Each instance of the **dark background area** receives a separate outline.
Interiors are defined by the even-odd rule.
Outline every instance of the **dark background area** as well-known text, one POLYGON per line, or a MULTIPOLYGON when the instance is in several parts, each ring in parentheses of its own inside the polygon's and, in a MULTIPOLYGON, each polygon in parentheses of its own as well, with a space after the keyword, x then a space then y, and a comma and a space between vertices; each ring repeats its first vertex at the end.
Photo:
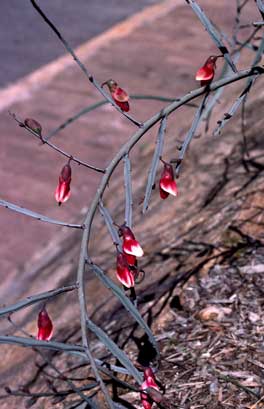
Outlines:
MULTIPOLYGON (((64 49, 58 41, 56 37, 43 21, 32 6, 29 0, 1 0, 0 5, 0 35, 1 39, 0 46, 1 59, 0 82, 0 88, 22 77, 65 53, 64 49)), ((50 19, 55 22, 59 29, 71 45, 75 47, 106 30, 116 23, 147 6, 159 2, 155 0, 43 0, 39 0, 39 4, 47 14, 50 19)))

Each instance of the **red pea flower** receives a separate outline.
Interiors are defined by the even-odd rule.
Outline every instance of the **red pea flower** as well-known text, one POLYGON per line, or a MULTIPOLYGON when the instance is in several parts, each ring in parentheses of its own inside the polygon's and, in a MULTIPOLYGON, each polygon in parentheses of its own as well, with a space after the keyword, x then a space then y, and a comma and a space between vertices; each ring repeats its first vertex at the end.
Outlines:
POLYGON ((49 341, 51 338, 53 334, 53 325, 51 320, 46 310, 45 305, 39 313, 38 318, 38 331, 37 338, 38 340, 42 340, 49 341))
POLYGON ((116 104, 120 107, 122 111, 128 112, 129 110, 129 101, 128 103, 129 98, 128 94, 120 87, 118 85, 114 80, 110 79, 102 84, 103 87, 106 84, 108 87, 112 97, 116 104))
MULTIPOLYGON (((138 241, 136 240, 134 235, 130 228, 125 224, 119 227, 119 234, 123 239, 123 249, 124 253, 137 257, 142 257, 144 253, 138 241)), ((131 258, 129 262, 133 261, 132 260, 131 258)))
POLYGON ((201 81, 201 86, 209 85, 213 79, 215 74, 216 65, 216 61, 218 57, 222 57, 222 55, 217 55, 219 56, 211 56, 207 59, 205 63, 197 72, 195 78, 197 81, 201 81))
POLYGON ((70 196, 71 170, 70 163, 68 163, 62 168, 61 173, 59 177, 59 182, 57 187, 55 191, 55 198, 58 203, 59 206, 68 200, 70 196))
POLYGON ((130 268, 125 254, 118 252, 117 255, 117 260, 116 273, 117 277, 122 284, 127 288, 135 287, 134 286, 135 282, 134 279, 134 275, 130 268))
POLYGON ((153 402, 161 402, 162 398, 162 396, 159 390, 159 388, 156 382, 154 374, 151 368, 146 368, 144 371, 144 381, 141 386, 141 390, 143 391, 147 389, 148 388, 152 388, 153 390, 154 388, 153 393, 150 393, 151 397, 145 393, 141 392, 141 399, 144 409, 151 409, 153 404, 153 402), (154 394, 154 390, 158 392, 154 394))
POLYGON ((170 194, 174 196, 177 196, 178 192, 176 183, 174 179, 174 174, 172 165, 162 160, 164 166, 159 183, 160 196, 162 199, 166 199, 169 195, 170 194))

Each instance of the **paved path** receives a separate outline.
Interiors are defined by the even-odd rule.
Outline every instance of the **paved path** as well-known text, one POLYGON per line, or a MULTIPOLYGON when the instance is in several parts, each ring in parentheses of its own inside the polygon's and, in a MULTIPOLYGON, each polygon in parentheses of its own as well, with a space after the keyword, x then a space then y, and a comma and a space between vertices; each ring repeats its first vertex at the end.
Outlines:
MULTIPOLYGON (((0 79, 0 88, 25 75, 65 53, 63 48, 54 35, 47 26, 36 13, 29 0, 1 0, 0 13, 0 36, 2 41, 0 43, 1 62, 0 79)), ((125 0, 72 0, 39 0, 39 4, 47 14, 57 25, 73 47, 75 47, 107 29, 116 23, 147 6, 158 2, 158 0, 135 0, 131 1, 125 0)))

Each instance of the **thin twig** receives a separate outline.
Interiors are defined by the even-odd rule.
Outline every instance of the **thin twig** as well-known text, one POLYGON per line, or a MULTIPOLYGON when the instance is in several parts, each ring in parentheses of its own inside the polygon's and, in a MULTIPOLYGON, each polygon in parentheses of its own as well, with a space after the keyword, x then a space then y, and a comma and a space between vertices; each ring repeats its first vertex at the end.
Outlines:
POLYGON ((132 228, 132 212, 133 206, 132 191, 131 170, 131 165, 130 160, 128 155, 127 153, 124 157, 124 177, 125 197, 125 221, 126 225, 130 228, 132 228))
POLYGON ((107 276, 100 267, 94 264, 90 261, 88 262, 89 266, 94 272, 99 279, 105 286, 107 288, 109 288, 120 301, 126 309, 141 327, 146 333, 148 337, 150 342, 153 346, 156 351, 158 361, 160 358, 159 351, 158 347, 157 342, 151 331, 150 327, 148 325, 143 319, 139 311, 132 302, 125 294, 123 289, 122 289, 113 282, 110 277, 107 276))
POLYGON ((86 318, 86 322, 88 329, 94 333, 97 337, 115 357, 117 357, 118 361, 123 365, 136 380, 140 385, 142 382, 142 376, 133 364, 125 352, 119 348, 119 346, 113 341, 111 339, 107 334, 105 331, 104 331, 99 327, 91 320, 87 317, 86 318))
POLYGON ((85 162, 77 158, 62 150, 55 145, 45 140, 45 138, 40 136, 39 134, 30 128, 13 113, 9 112, 10 116, 22 127, 24 128, 34 136, 40 140, 44 144, 46 144, 51 148, 62 155, 66 157, 72 161, 77 163, 78 164, 98 172, 101 173, 105 173, 105 170, 101 168, 96 167, 85 162))
POLYGON ((100 200, 98 208, 100 213, 103 217, 107 227, 112 239, 114 245, 116 245, 121 252, 122 250, 122 243, 115 227, 114 228, 114 224, 110 214, 107 208, 105 207, 104 206, 102 201, 100 200))
POLYGON ((56 220, 30 210, 23 207, 18 206, 10 202, 0 199, 0 206, 4 207, 15 212, 25 215, 43 222, 45 222, 71 228, 81 229, 84 227, 81 225, 77 224, 73 224, 56 220))
POLYGON ((223 55, 227 62, 235 73, 237 72, 236 66, 232 60, 228 50, 225 46, 221 40, 221 36, 211 22, 203 11, 195 0, 186 0, 187 4, 189 4, 194 12, 200 20, 203 25, 220 51, 223 55))
POLYGON ((196 113, 193 120, 191 127, 188 132, 181 147, 176 167, 175 172, 176 176, 179 176, 179 174, 184 156, 191 141, 194 136, 197 129, 202 119, 202 114, 206 105, 207 99, 208 101, 209 91, 207 91, 204 96, 196 113))
POLYGON ((36 295, 30 296, 23 300, 21 300, 16 303, 6 307, 0 308, 0 316, 2 316, 13 313, 20 310, 30 306, 41 301, 47 300, 57 296, 63 293, 75 290, 78 288, 78 284, 73 284, 75 285, 66 286, 45 292, 36 295))
POLYGON ((85 287, 83 274, 85 266, 87 254, 87 243, 86 236, 87 228, 84 223, 84 228, 79 259, 79 264, 77 274, 77 279, 80 284, 78 291, 78 294, 80 310, 81 333, 82 337, 82 344, 85 351, 85 354, 88 359, 90 363, 96 379, 99 384, 106 401, 110 409, 114 409, 114 406, 107 389, 99 373, 94 359, 91 353, 88 342, 86 323, 86 319, 88 315, 86 302, 85 291, 85 287))
MULTIPOLYGON (((245 103, 247 96, 249 93, 252 87, 258 76, 254 76, 256 77, 251 78, 246 81, 246 85, 245 87, 239 96, 229 109, 227 113, 225 113, 223 118, 217 122, 217 126, 213 132, 213 135, 216 136, 220 135, 221 131, 234 115, 238 109, 241 105, 241 104, 245 103)), ((264 33, 263 36, 261 43, 252 63, 252 67, 253 66, 259 63, 262 57, 264 50, 264 33)))
POLYGON ((159 160, 162 155, 163 146, 167 123, 167 118, 166 116, 162 118, 159 129, 156 142, 156 145, 151 165, 149 170, 147 183, 146 187, 144 200, 143 205, 143 211, 142 209, 143 214, 147 211, 152 191, 155 181, 156 174, 158 166, 159 160))

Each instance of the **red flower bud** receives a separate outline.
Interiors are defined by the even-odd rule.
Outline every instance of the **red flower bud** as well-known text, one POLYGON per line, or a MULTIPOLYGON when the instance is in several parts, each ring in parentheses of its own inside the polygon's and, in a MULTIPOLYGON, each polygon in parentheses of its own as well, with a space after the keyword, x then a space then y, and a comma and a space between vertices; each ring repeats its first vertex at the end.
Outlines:
POLYGON ((53 325, 51 320, 45 308, 46 307, 43 307, 38 316, 38 333, 37 338, 38 340, 42 340, 49 341, 51 338, 53 334, 53 325))
POLYGON ((174 179, 174 174, 172 165, 163 161, 164 165, 164 167, 159 183, 160 192, 160 196, 162 199, 166 199, 169 195, 170 194, 174 196, 177 196, 178 192, 176 183, 174 179))
POLYGON ((31 118, 27 118, 24 120, 24 124, 29 128, 35 132, 41 137, 42 135, 42 127, 39 122, 31 118))
POLYGON ((59 182, 57 187, 55 191, 55 198, 58 203, 59 206, 68 200, 70 196, 71 170, 70 164, 68 162, 62 169, 61 173, 59 177, 59 182))
POLYGON ((146 368, 144 371, 144 381, 141 386, 141 390, 143 391, 147 389, 147 388, 151 388, 153 389, 153 393, 150 392, 148 396, 146 393, 141 392, 141 399, 144 409, 151 409, 153 404, 153 402, 161 402, 162 398, 162 396, 159 390, 159 388, 156 382, 154 374, 151 368, 146 368))
POLYGON ((128 112, 129 110, 129 102, 128 104, 129 97, 127 93, 121 88, 118 85, 114 80, 110 79, 102 84, 102 86, 106 84, 108 87, 112 97, 115 102, 123 111, 128 112))
POLYGON ((135 287, 134 286, 135 282, 134 279, 134 275, 130 268, 125 254, 118 252, 117 255, 117 262, 116 273, 117 277, 122 284, 127 288, 135 287))
POLYGON ((124 224, 119 229, 119 235, 124 238, 123 239, 123 249, 124 253, 135 256, 136 257, 142 257, 144 253, 138 241, 136 240, 134 235, 130 228, 124 224))
POLYGON ((216 66, 216 61, 218 57, 223 57, 221 56, 210 56, 206 61, 204 65, 197 71, 195 78, 197 81, 201 81, 201 86, 207 85, 210 84, 214 77, 216 66))

